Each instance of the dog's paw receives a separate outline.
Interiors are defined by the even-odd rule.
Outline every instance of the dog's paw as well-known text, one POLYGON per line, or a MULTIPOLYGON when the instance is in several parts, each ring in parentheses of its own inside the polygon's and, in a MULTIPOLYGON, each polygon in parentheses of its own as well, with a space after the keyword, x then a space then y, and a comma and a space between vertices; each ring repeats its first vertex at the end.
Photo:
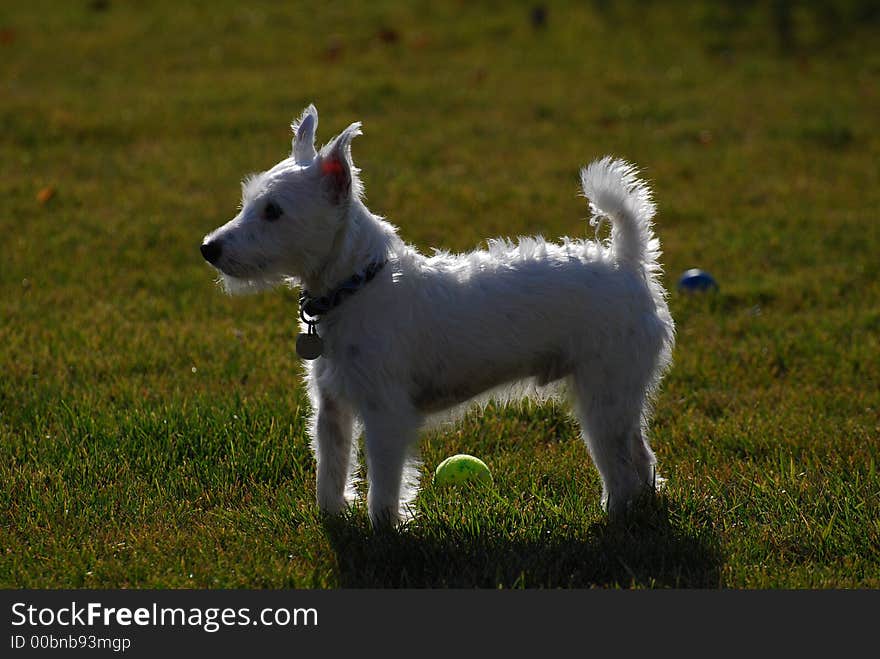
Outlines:
POLYGON ((400 513, 399 509, 395 507, 388 507, 377 509, 370 509, 369 516, 373 529, 378 531, 389 530, 395 530, 400 528, 408 521, 400 513))
POLYGON ((351 506, 353 502, 349 502, 344 496, 323 496, 319 495, 317 498, 317 504, 322 513, 329 515, 339 515, 343 513, 351 506))

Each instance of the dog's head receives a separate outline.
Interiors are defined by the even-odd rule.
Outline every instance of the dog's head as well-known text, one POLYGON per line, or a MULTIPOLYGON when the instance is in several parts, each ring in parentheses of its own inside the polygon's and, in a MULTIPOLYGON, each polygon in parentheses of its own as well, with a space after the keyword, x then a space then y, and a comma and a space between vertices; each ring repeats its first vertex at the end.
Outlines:
POLYGON ((362 188, 351 158, 350 145, 353 138, 361 133, 359 123, 353 123, 317 152, 314 143, 319 114, 311 104, 292 125, 294 133, 291 155, 267 171, 247 177, 242 184, 242 208, 234 218, 205 237, 200 250, 206 261, 219 270, 226 290, 231 293, 252 292, 287 281, 296 282, 311 277, 325 265, 351 205, 362 193, 362 188))

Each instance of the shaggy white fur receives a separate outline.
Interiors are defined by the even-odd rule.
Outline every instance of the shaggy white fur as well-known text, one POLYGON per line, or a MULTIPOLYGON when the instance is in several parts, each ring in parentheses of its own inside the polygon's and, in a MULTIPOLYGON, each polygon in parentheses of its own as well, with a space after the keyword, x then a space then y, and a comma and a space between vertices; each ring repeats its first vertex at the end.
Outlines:
POLYGON ((568 239, 552 244, 539 237, 489 240, 487 249, 460 255, 439 251, 428 257, 401 241, 393 226, 364 207, 360 179, 351 159, 350 142, 361 130, 354 123, 317 152, 313 146, 318 112, 311 105, 294 124, 293 156, 244 182, 241 213, 203 239, 202 254, 218 269, 228 292, 248 292, 285 282, 306 288, 313 297, 325 295, 372 263, 388 262, 371 281, 318 319, 317 330, 323 341, 323 355, 307 364, 307 380, 313 408, 312 439, 317 462, 317 500, 323 511, 341 512, 354 495, 357 453, 354 438, 363 427, 368 479, 368 509, 374 524, 398 522, 406 513, 418 482, 414 456, 418 433, 429 421, 448 418, 470 401, 568 393, 603 483, 603 502, 611 512, 622 512, 638 494, 657 485, 654 455, 645 439, 650 399, 671 359, 675 330, 660 281, 659 244, 651 228, 655 209, 650 192, 630 164, 606 157, 581 170, 581 182, 596 221, 611 220, 611 240, 607 243, 568 239))

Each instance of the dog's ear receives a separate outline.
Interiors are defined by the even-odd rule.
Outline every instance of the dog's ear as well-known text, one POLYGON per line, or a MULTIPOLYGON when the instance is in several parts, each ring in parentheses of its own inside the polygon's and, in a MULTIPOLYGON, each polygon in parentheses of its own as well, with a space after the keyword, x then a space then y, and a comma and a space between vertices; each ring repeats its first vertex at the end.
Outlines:
POLYGON ((314 142, 316 131, 318 124, 318 112, 314 105, 310 104, 302 113, 298 119, 292 123, 292 128, 294 133, 294 137, 292 143, 292 152, 295 162, 306 165, 312 162, 317 154, 314 146, 314 142))
POLYGON ((356 136, 362 134, 360 122, 354 122, 329 143, 323 147, 317 158, 317 163, 329 197, 335 203, 339 204, 347 201, 353 196, 361 196, 361 187, 358 175, 358 170, 354 167, 351 156, 351 141, 356 136))

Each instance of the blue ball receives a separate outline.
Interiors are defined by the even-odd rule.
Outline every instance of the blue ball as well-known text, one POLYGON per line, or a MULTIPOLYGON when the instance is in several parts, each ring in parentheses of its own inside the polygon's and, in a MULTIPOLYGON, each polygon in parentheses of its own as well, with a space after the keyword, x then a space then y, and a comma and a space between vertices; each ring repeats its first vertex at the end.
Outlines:
POLYGON ((696 268, 692 268, 683 273, 679 279, 678 284, 678 290, 686 293, 703 292, 711 290, 718 290, 718 285, 714 278, 707 272, 696 268))

